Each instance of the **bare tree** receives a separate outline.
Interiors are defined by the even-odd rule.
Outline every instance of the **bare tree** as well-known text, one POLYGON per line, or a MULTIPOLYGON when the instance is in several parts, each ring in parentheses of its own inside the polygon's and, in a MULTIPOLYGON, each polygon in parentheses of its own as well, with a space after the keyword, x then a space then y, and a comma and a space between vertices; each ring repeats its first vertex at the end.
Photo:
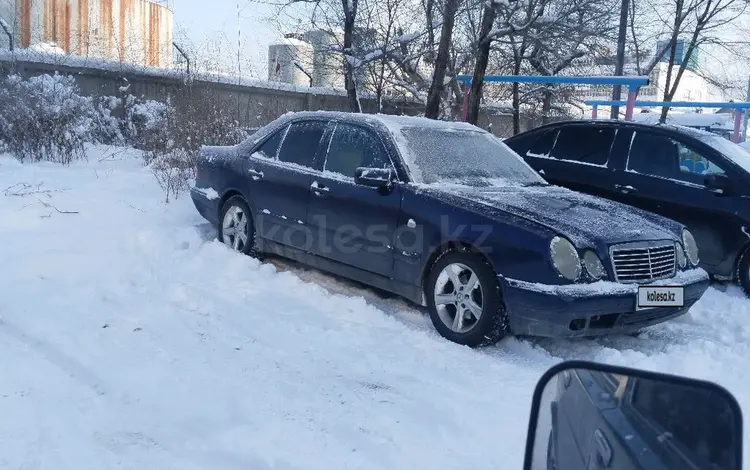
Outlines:
MULTIPOLYGON (((557 19, 531 35, 532 46, 527 58, 536 73, 545 76, 555 76, 574 65, 576 60, 585 56, 595 54, 601 44, 614 40, 616 8, 614 2, 595 0, 573 0, 569 1, 554 1, 548 7, 548 12, 557 19)), ((552 86, 548 85, 543 88, 542 123, 548 122, 553 100, 554 92, 552 86)))
POLYGON ((450 49, 455 21, 456 14, 460 4, 460 0, 446 0, 443 15, 440 39, 435 62, 433 76, 430 87, 425 110, 425 117, 437 119, 440 113, 441 96, 445 85, 445 79, 450 57, 450 49))
POLYGON ((468 121, 474 124, 477 122, 487 66, 489 62, 489 56, 492 43, 498 39, 506 36, 522 34, 536 23, 547 23, 541 20, 549 0, 516 0, 512 2, 493 0, 484 5, 478 40, 476 46, 476 59, 469 96, 468 121))
MULTIPOLYGON (((709 42, 714 38, 716 33, 739 17, 747 7, 746 0, 670 0, 673 8, 672 24, 668 44, 668 57, 664 95, 664 101, 671 101, 675 94, 685 70, 690 66, 692 57, 698 47, 709 42), (677 49, 678 41, 681 36, 686 37, 684 44, 684 52, 677 65, 677 49), (675 73, 675 64, 677 68, 675 73)), ((668 107, 663 107, 659 122, 665 122, 668 114, 668 107)))

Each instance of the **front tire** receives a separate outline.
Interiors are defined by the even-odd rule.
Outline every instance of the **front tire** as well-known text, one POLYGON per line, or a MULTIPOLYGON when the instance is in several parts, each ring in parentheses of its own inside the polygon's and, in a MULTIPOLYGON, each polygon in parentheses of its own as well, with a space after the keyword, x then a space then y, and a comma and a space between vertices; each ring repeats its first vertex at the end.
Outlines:
POLYGON ((249 206, 242 196, 233 196, 226 201, 222 207, 218 229, 218 239, 235 251, 247 255, 251 253, 254 247, 254 240, 255 233, 253 220, 249 206))
POLYGON ((453 342, 471 347, 493 345, 509 333, 507 317, 496 274, 484 257, 476 252, 452 250, 439 257, 430 270, 426 280, 426 300, 433 325, 442 336, 453 342))

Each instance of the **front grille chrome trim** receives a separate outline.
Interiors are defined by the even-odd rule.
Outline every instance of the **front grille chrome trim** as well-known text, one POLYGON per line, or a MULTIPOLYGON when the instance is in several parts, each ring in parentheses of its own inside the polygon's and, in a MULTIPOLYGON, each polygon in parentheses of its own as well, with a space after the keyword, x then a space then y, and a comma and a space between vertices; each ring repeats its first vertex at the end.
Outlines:
POLYGON ((648 283, 659 280, 673 277, 676 273, 676 261, 675 242, 670 240, 658 240, 654 241, 622 243, 609 246, 610 263, 616 282, 625 284, 648 283))

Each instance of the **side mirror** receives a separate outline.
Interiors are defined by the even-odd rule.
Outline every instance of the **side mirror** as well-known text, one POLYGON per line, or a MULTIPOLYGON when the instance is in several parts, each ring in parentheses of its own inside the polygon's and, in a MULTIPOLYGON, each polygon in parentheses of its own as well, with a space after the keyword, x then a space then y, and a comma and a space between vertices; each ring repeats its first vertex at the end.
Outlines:
POLYGON ((649 470, 707 469, 742 470, 742 416, 738 402, 727 390, 713 383, 634 369, 580 361, 571 361, 556 365, 546 372, 539 381, 534 392, 524 460, 524 470, 540 469, 555 470, 626 468, 649 470))
POLYGON ((725 175, 714 174, 710 174, 705 177, 704 181, 704 185, 712 192, 719 194, 726 194, 730 193, 731 189, 731 182, 729 178, 725 175))
POLYGON ((380 189, 381 188, 390 188, 395 179, 395 174, 392 169, 374 168, 368 168, 360 167, 355 169, 355 183, 361 185, 380 189))

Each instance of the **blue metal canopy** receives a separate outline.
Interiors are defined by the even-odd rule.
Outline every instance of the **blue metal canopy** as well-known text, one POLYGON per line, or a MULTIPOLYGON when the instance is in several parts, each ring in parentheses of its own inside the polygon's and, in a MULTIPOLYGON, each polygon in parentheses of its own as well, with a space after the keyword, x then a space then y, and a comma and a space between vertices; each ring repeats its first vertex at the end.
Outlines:
MULTIPOLYGON (((750 109, 750 102, 693 102, 671 101, 646 101, 636 100, 634 104, 639 107, 657 107, 690 108, 730 108, 740 110, 750 109)), ((602 100, 587 100, 584 104, 592 106, 622 106, 627 103, 624 101, 602 100)))
MULTIPOLYGON (((603 85, 623 85, 633 87, 648 85, 650 80, 645 76, 539 76, 517 75, 489 75, 484 77, 484 82, 516 83, 559 83, 580 84, 603 85)), ((470 84, 472 80, 472 75, 457 75, 456 80, 464 84, 470 84)))

